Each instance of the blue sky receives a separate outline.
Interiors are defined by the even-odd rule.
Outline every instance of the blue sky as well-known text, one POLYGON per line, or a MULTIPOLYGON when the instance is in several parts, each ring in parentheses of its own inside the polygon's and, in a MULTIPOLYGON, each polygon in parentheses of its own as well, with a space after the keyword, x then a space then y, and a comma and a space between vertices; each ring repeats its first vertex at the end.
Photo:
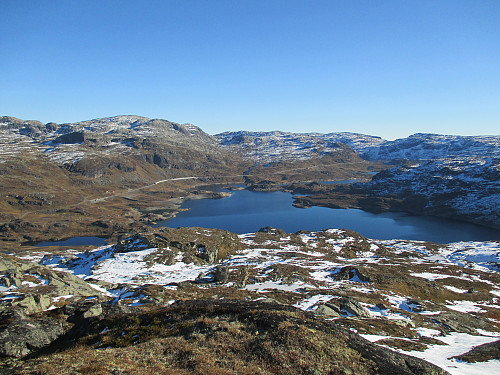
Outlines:
POLYGON ((0 115, 62 123, 123 114, 134 114, 196 125, 211 134, 229 130, 279 130, 297 132, 324 132, 349 131, 382 136, 387 139, 404 137, 417 132, 475 135, 500 133, 500 0, 336 1, 254 0, 76 1, 46 1, 0 0, 0 115))

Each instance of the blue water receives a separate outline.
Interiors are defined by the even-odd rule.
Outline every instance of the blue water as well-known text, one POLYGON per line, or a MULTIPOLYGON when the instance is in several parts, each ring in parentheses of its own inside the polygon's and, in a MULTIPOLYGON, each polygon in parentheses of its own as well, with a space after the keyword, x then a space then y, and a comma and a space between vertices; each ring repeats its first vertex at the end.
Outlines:
POLYGON ((288 232, 295 232, 299 230, 319 230, 329 228, 341 228, 353 230, 367 237, 377 239, 403 239, 422 240, 440 243, 445 243, 461 241, 471 241, 500 240, 500 232, 480 226, 447 219, 436 218, 424 216, 412 216, 400 213, 392 213, 374 214, 355 209, 334 209, 319 207, 313 207, 305 209, 292 207, 292 194, 281 192, 254 192, 246 190, 232 192, 232 196, 227 198, 194 200, 185 202, 182 207, 190 209, 180 213, 174 218, 161 222, 155 226, 180 227, 198 226, 202 227, 223 229, 238 233, 247 233, 256 231, 262 227, 269 226, 280 228, 288 232))
POLYGON ((357 182, 359 182, 359 180, 351 179, 349 180, 343 180, 325 181, 319 181, 320 184, 332 185, 339 184, 349 184, 357 182))
POLYGON ((74 237, 69 239, 61 241, 49 241, 37 243, 35 246, 43 247, 44 246, 81 246, 86 245, 97 246, 101 246, 105 245, 105 239, 97 237, 74 237))

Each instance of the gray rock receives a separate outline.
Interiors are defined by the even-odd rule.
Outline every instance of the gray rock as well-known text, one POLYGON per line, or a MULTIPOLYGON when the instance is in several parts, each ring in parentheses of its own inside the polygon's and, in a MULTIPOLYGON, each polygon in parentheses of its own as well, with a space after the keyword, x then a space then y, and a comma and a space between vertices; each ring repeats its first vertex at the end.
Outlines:
POLYGON ((52 300, 49 296, 42 294, 38 294, 32 293, 34 294, 24 294, 14 301, 13 305, 16 305, 24 309, 26 313, 31 313, 44 310, 48 308, 52 304, 52 300))
POLYGON ((312 312, 315 314, 321 316, 336 317, 340 317, 340 315, 338 311, 330 306, 325 304, 321 305, 317 308, 317 309, 312 312))
POLYGON ((213 281, 219 283, 226 283, 228 279, 228 267, 226 266, 220 265, 215 267, 215 268, 212 272, 213 281))
POLYGON ((0 329, 0 357, 13 357, 18 358, 23 357, 48 345, 65 332, 62 322, 51 318, 40 320, 35 320, 23 314, 17 310, 9 310, 11 311, 1 313, 0 317, 3 322, 9 323, 0 329))
POLYGON ((218 252, 217 248, 207 246, 203 244, 200 244, 196 246, 196 256, 208 262, 209 263, 214 263, 217 259, 218 252))
POLYGON ((102 314, 103 312, 102 306, 101 304, 97 304, 92 306, 89 309, 83 313, 83 317, 86 318, 98 316, 102 314))
POLYGON ((281 229, 268 226, 267 226, 259 229, 258 232, 271 234, 279 236, 280 238, 283 237, 284 237, 288 234, 283 230, 281 229))
POLYGON ((367 318, 371 317, 371 316, 367 309, 362 306, 358 301, 351 297, 342 297, 341 303, 340 305, 341 309, 358 317, 367 317, 367 318))
POLYGON ((371 282, 371 281, 370 277, 366 275, 361 271, 357 268, 352 266, 345 266, 340 269, 340 271, 334 274, 333 277, 336 280, 347 280, 358 279, 362 282, 371 282))
POLYGON ((194 283, 204 283, 209 282, 222 283, 226 283, 228 279, 228 266, 218 265, 212 270, 207 272, 203 272, 198 275, 194 283))

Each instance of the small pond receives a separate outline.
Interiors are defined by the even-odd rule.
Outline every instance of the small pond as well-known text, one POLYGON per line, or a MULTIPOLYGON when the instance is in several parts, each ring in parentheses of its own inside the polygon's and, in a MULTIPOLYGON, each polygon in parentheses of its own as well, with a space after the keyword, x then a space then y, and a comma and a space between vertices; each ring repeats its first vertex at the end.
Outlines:
POLYGON ((66 240, 58 241, 49 241, 41 242, 34 245, 38 247, 51 246, 102 246, 106 244, 106 239, 98 237, 92 237, 74 237, 66 240))

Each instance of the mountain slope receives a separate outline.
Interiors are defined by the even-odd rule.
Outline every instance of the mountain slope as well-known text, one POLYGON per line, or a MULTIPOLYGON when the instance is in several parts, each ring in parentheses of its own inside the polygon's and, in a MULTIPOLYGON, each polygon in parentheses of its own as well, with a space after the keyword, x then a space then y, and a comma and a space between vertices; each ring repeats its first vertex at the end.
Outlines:
POLYGON ((113 117, 60 125, 52 123, 44 124, 33 121, 24 121, 10 117, 0 117, 0 132, 1 136, 0 151, 0 160, 10 159, 22 153, 31 153, 45 156, 52 162, 73 172, 77 172, 92 177, 99 177, 113 169, 117 169, 123 172, 133 169, 138 162, 145 161, 166 170, 173 176, 181 176, 185 170, 200 170, 204 172, 209 169, 218 169, 222 166, 229 167, 228 154, 219 148, 215 139, 193 125, 181 125, 164 120, 152 119, 136 116, 117 116, 113 117))
POLYGON ((239 150, 244 157, 261 161, 271 162, 275 161, 284 160, 306 159, 324 153, 333 153, 337 151, 339 147, 339 143, 346 144, 358 153, 362 154, 365 150, 378 145, 385 141, 378 137, 352 133, 331 133, 327 134, 313 133, 293 133, 276 131, 268 132, 256 132, 240 131, 238 132, 227 132, 219 134, 215 136, 222 145, 231 148, 239 150))
POLYGON ((386 141, 376 146, 365 149, 362 153, 363 157, 369 160, 383 160, 387 161, 400 160, 426 160, 459 157, 472 157, 476 156, 493 157, 497 158, 500 157, 500 136, 466 136, 427 134, 418 133, 402 139, 398 139, 394 141, 386 141))
POLYGON ((76 235, 102 235, 109 236, 118 232, 126 232, 149 216, 152 209, 167 216, 178 207, 179 202, 170 200, 192 195, 196 184, 204 183, 242 180, 230 177, 241 175, 248 166, 237 156, 219 146, 215 139, 195 126, 136 116, 119 116, 67 124, 43 123, 36 121, 26 121, 5 116, 0 118, 0 183, 2 187, 0 194, 0 239, 14 241, 34 241, 44 239, 70 237, 76 235))
POLYGON ((272 161, 286 159, 302 159, 310 157, 315 153, 323 151, 334 151, 337 143, 346 144, 361 156, 368 160, 380 161, 425 160, 455 157, 465 157, 485 155, 492 157, 500 157, 500 136, 467 136, 428 134, 418 133, 405 138, 390 141, 374 136, 344 132, 323 134, 319 133, 293 133, 276 131, 272 132, 256 132, 240 131, 222 133, 215 136, 222 145, 240 150, 246 157, 272 161))

